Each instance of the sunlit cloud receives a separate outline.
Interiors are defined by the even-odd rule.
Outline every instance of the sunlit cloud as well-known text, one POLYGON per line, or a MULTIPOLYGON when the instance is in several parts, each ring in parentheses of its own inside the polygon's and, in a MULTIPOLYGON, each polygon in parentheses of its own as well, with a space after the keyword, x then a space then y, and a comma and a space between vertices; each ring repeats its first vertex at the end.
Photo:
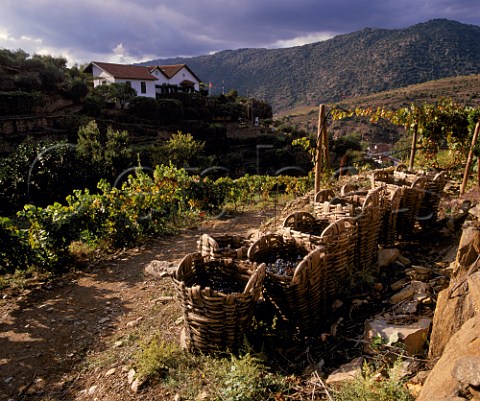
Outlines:
POLYGON ((318 33, 313 33, 303 36, 296 37, 291 39, 284 40, 280 40, 276 41, 272 47, 285 48, 290 47, 301 46, 307 44, 323 41, 333 38, 335 35, 332 33, 320 32, 318 33))

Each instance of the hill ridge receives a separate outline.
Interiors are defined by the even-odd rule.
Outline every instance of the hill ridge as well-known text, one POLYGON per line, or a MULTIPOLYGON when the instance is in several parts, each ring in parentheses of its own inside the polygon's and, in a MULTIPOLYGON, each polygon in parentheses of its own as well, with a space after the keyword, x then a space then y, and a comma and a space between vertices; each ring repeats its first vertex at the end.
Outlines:
POLYGON ((446 19, 435 19, 402 29, 366 28, 356 32, 338 35, 327 40, 294 47, 273 49, 259 48, 248 48, 233 50, 223 50, 214 54, 185 58, 180 57, 152 60, 141 64, 166 64, 187 63, 204 82, 213 82, 215 94, 220 94, 223 86, 225 90, 236 89, 242 96, 253 96, 269 102, 276 111, 298 106, 340 101, 345 98, 388 90, 442 78, 480 73, 480 27, 446 19))

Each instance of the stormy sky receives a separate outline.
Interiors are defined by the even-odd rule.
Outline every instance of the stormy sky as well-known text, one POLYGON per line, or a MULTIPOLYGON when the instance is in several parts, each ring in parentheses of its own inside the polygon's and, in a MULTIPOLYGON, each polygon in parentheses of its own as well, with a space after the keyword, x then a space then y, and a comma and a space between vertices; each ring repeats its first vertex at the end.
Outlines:
POLYGON ((70 65, 75 63, 83 64, 93 60, 123 63, 131 63, 178 56, 188 57, 209 54, 226 49, 290 47, 327 39, 339 34, 350 33, 366 28, 378 28, 397 29, 438 18, 450 19, 469 24, 480 25, 480 0, 168 0, 0 0, 0 48, 13 50, 21 49, 30 54, 47 54, 66 57, 70 65))

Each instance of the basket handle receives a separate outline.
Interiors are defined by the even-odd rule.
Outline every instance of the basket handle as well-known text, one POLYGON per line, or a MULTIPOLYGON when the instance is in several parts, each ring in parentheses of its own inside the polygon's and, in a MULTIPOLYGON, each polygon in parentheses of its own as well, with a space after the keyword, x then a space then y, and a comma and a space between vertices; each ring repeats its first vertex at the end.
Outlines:
POLYGON ((247 293, 252 292, 259 283, 262 284, 265 277, 266 271, 266 267, 265 263, 261 263, 257 268, 250 278, 245 286, 243 293, 247 293))

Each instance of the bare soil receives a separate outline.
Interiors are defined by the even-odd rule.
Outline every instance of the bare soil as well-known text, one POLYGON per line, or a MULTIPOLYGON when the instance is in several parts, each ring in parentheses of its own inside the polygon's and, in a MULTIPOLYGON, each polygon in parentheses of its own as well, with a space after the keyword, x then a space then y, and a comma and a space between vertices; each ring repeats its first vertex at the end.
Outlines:
MULTIPOLYGON (((161 279, 145 273, 144 269, 153 260, 167 261, 173 264, 178 263, 184 255, 196 250, 196 242, 200 234, 233 232, 243 234, 260 226, 267 217, 262 211, 242 213, 206 223, 194 230, 187 230, 175 237, 153 241, 145 246, 125 251, 108 260, 73 273, 48 281, 37 279, 27 280, 24 290, 3 292, 0 302, 0 400, 92 400, 165 399, 152 389, 133 395, 127 383, 127 373, 122 365, 122 351, 115 341, 126 336, 142 323, 143 327, 156 321, 161 309, 172 303, 175 308, 174 290, 170 278, 161 279), (110 349, 114 352, 101 362, 95 357, 110 349)), ((168 328, 174 336, 180 336, 181 324, 168 328)))

